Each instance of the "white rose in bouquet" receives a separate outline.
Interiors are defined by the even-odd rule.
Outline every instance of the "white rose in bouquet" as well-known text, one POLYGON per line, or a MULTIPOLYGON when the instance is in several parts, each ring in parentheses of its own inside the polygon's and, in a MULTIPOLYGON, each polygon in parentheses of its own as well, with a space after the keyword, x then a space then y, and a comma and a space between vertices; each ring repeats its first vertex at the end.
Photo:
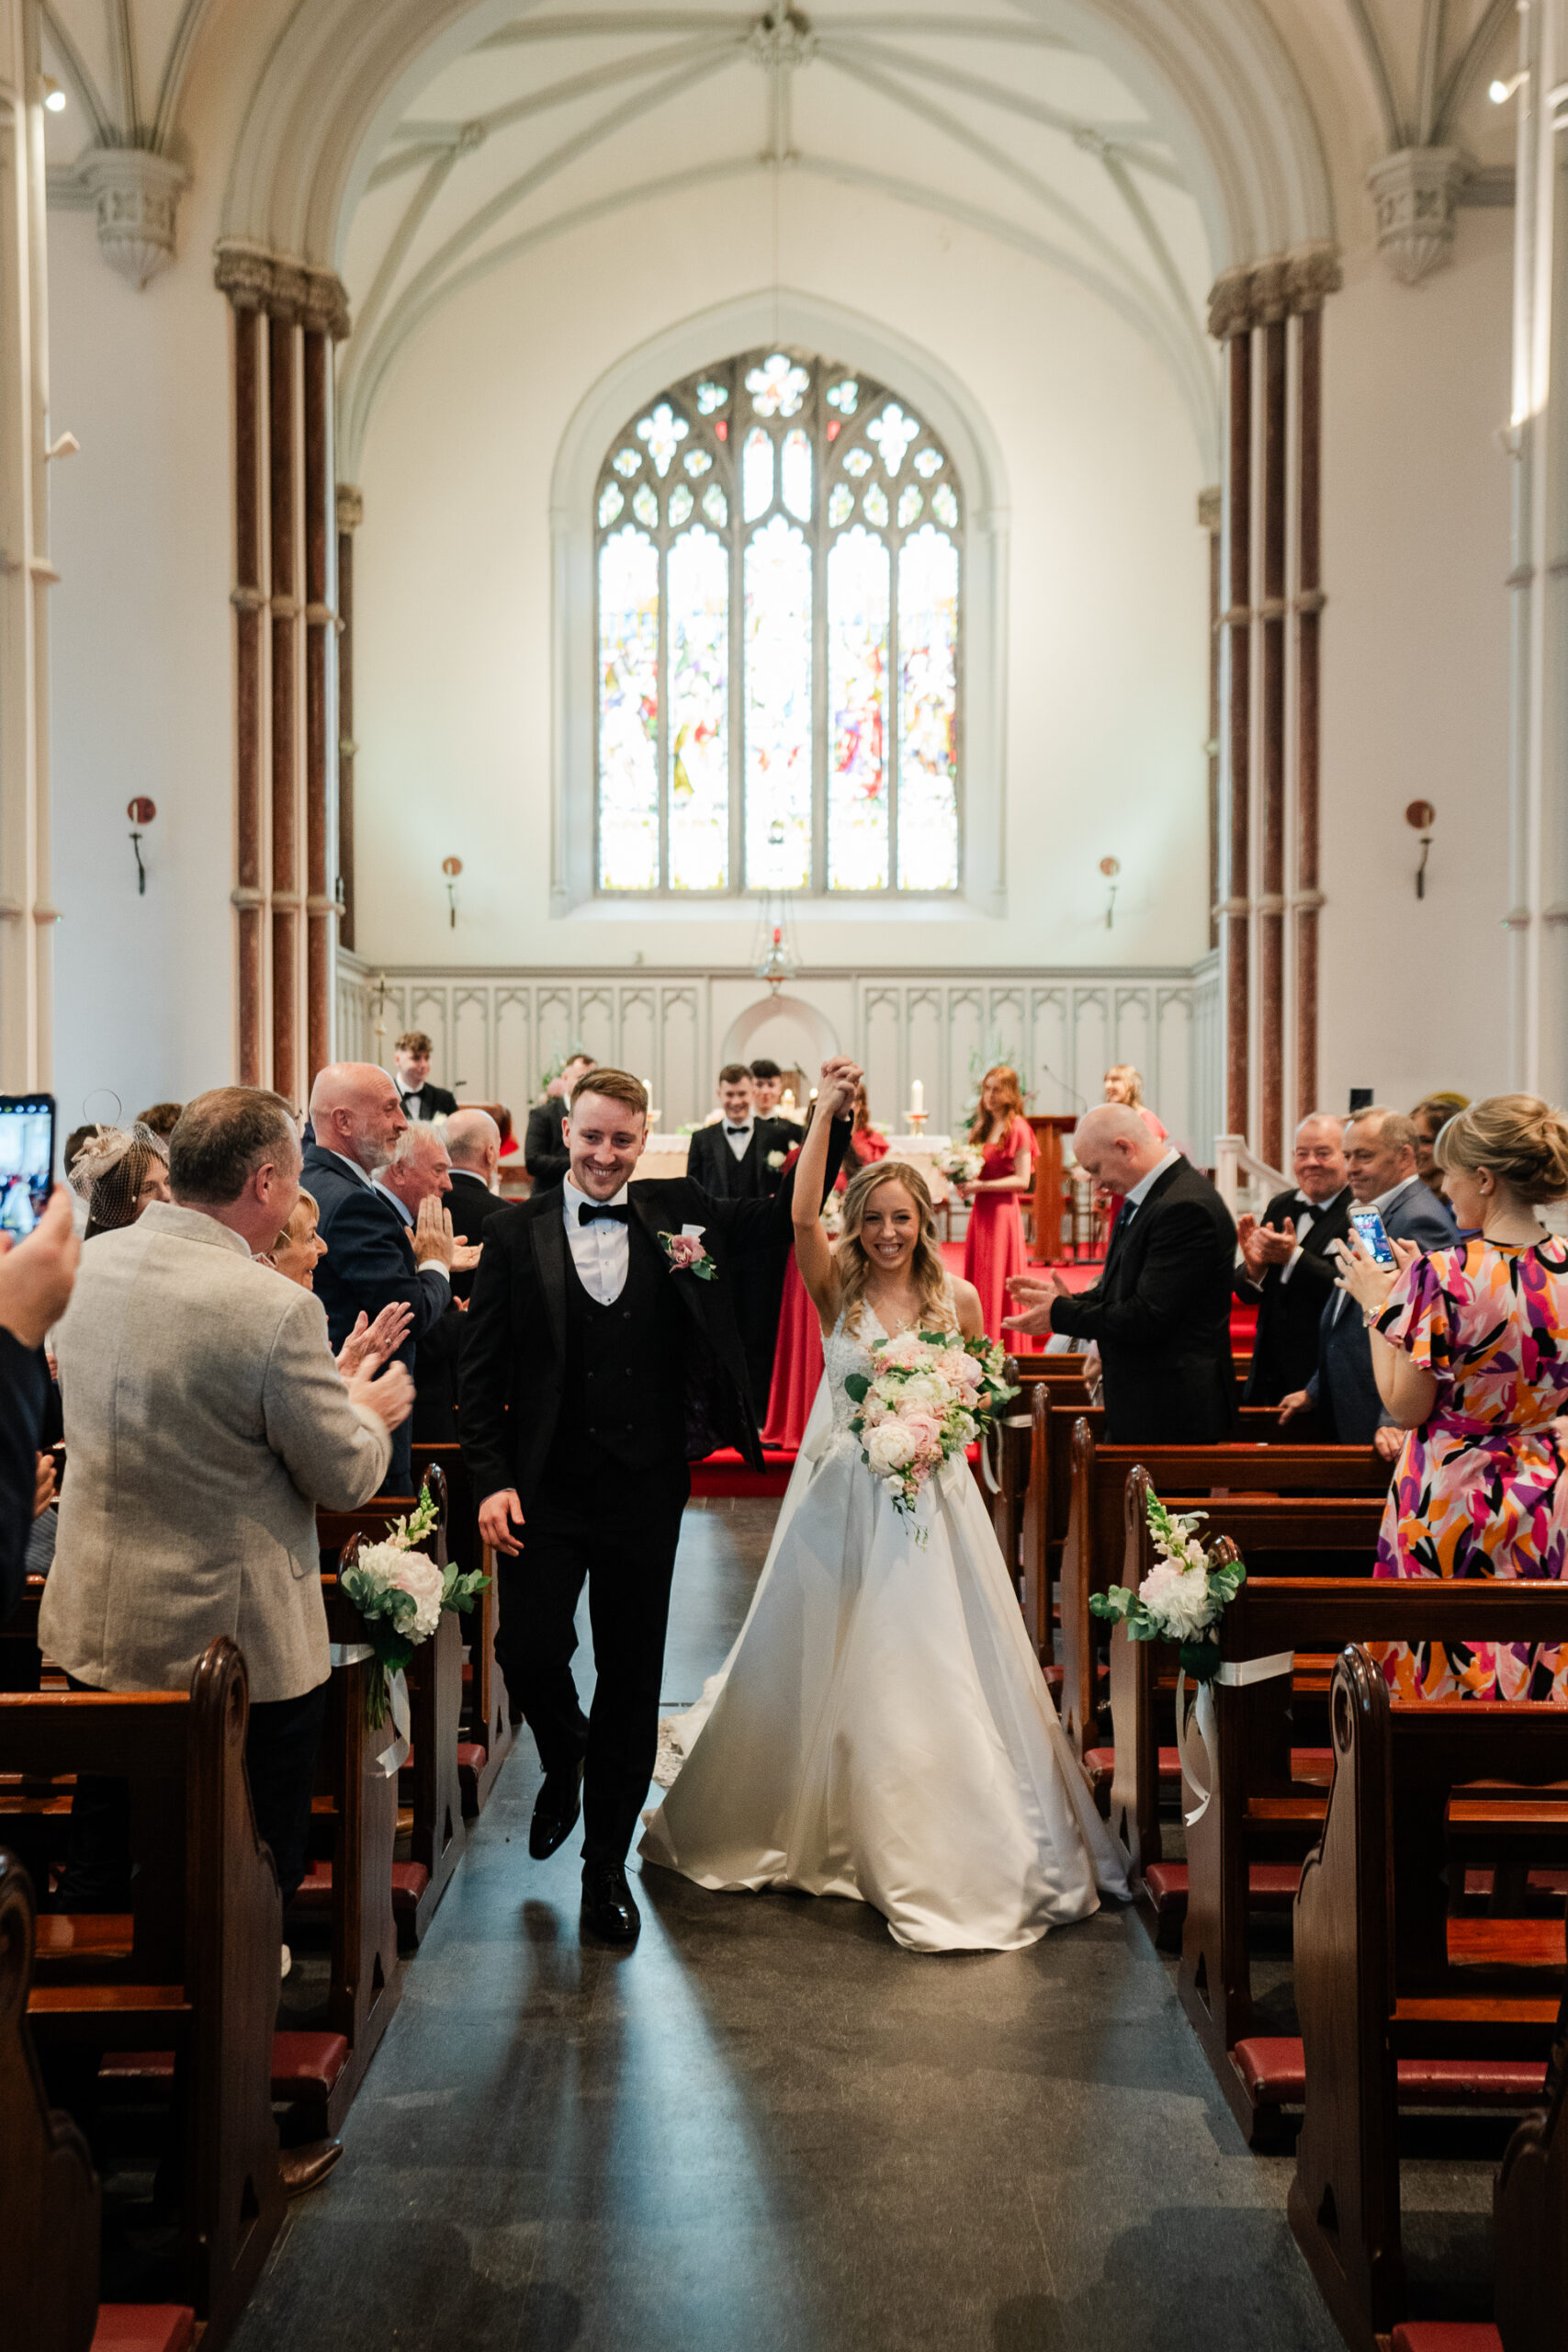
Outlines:
POLYGON ((1172 1639, 1187 1641, 1196 1638, 1211 1623, 1215 1612, 1209 1594, 1206 1567, 1183 1567, 1169 1560, 1160 1560, 1139 1587, 1138 1597, 1147 1610, 1168 1626, 1172 1639))
POLYGON ((400 1628, 408 1638, 420 1643, 431 1637, 439 1626, 444 1582, 442 1572, 424 1555, 387 1544, 361 1547, 358 1565, 367 1577, 380 1587, 405 1591, 415 1602, 414 1616, 400 1628))
POLYGON ((917 1453, 919 1442, 916 1434, 897 1419, 891 1418, 868 1431, 865 1438, 865 1449, 871 1468, 876 1475, 885 1476, 908 1466, 917 1453))

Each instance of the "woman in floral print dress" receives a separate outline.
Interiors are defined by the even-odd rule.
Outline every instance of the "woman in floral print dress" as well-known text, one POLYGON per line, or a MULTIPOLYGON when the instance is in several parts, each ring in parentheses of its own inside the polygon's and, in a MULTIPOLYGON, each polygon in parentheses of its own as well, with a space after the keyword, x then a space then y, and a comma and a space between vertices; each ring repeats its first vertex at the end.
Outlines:
MULTIPOLYGON (((1512 1094, 1477 1102, 1448 1122, 1436 1146, 1462 1240, 1422 1258, 1412 1244, 1394 1242, 1398 1272, 1379 1267, 1359 1246, 1343 1278, 1367 1317, 1378 1387, 1389 1409, 1408 1430, 1380 1533, 1376 1575, 1383 1577, 1562 1578, 1568 1557, 1568 1446, 1559 1417, 1568 1411, 1568 1243, 1546 1234, 1534 1214, 1536 1204, 1568 1194, 1568 1119, 1536 1097, 1512 1094)), ((1568 1645, 1393 1645, 1382 1653, 1383 1669, 1396 1698, 1568 1699, 1568 1645)))

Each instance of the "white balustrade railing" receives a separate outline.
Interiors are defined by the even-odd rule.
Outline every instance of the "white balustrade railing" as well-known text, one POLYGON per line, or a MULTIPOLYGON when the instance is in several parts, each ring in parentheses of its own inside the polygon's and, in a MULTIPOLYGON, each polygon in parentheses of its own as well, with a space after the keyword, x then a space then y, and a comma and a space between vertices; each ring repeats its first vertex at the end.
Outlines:
POLYGON ((1221 1135, 1215 1138, 1215 1185, 1235 1216, 1247 1211, 1258 1215, 1271 1195, 1290 1188, 1291 1178, 1256 1155, 1244 1136, 1221 1135))

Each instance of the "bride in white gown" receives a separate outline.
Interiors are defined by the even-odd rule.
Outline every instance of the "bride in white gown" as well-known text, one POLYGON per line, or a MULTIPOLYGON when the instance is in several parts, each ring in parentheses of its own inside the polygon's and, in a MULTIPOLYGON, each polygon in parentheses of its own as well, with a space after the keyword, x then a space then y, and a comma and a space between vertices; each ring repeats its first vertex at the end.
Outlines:
POLYGON ((825 1377, 749 1616, 721 1675, 681 1727, 689 1755, 661 1807, 648 1815, 641 1856, 716 1891, 786 1888, 866 1901, 884 1913, 895 1940, 911 1951, 1015 1950, 1097 1910, 1100 1891, 1126 1899, 1125 1871, 1058 1724, 987 1513, 962 1455, 922 1488, 912 1525, 862 1460, 844 1380, 869 1368, 872 1343, 913 1328, 980 1330, 980 1300, 972 1286, 944 1275, 926 1184, 908 1163, 882 1160, 859 1171, 845 1196, 842 1238, 834 1249, 818 1219, 834 1102, 820 1100, 796 1172, 795 1243, 800 1273, 823 1319, 825 1377))

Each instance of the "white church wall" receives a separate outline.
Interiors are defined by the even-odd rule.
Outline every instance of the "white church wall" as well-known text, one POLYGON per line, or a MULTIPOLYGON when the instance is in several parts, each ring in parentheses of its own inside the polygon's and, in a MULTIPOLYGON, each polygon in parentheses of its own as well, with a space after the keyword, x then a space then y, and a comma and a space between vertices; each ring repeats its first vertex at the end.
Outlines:
MULTIPOLYGON (((1206 544, 1194 517, 1205 469, 1174 383, 1136 334, 1074 283, 973 234, 894 205, 805 182, 788 184, 781 267, 784 280, 923 347, 969 391, 1001 454, 1008 500, 1005 916, 888 906, 804 910, 797 942, 809 966, 1188 965, 1206 945, 1206 544), (1100 858, 1122 859, 1114 931, 1107 931, 1100 858)), ((371 424, 360 473, 366 514, 355 548, 356 943, 371 960, 513 965, 742 964, 752 954, 755 907, 587 905, 550 918, 551 650, 550 479, 563 434, 599 377, 677 319, 755 291, 772 243, 767 193, 677 197, 571 234, 486 279, 442 311, 389 379, 371 424), (448 931, 441 858, 464 857, 457 932, 448 931)))
POLYGON ((1403 1107, 1439 1086, 1481 1094, 1507 1083, 1504 915, 1507 912, 1508 606, 1510 462, 1497 437, 1508 422, 1513 212, 1461 211, 1454 264, 1412 290, 1396 285, 1372 252, 1348 254, 1344 288, 1327 305, 1325 328, 1323 811, 1321 1096, 1336 1108, 1358 1084, 1403 1107), (1413 884, 1420 846, 1403 812, 1417 797, 1433 802, 1438 821, 1421 901, 1413 884))

